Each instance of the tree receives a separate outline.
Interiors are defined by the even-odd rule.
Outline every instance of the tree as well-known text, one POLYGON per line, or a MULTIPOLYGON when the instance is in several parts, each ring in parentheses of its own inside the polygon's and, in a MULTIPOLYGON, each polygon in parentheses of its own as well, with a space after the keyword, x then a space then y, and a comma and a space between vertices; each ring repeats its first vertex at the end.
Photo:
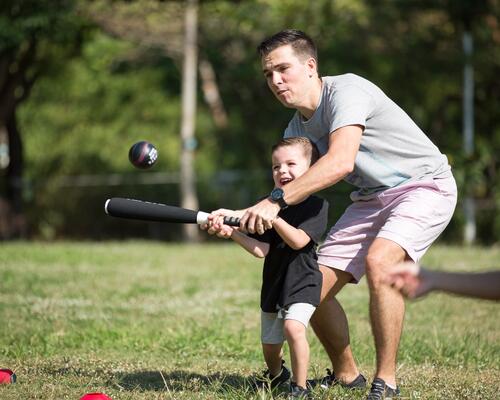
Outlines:
MULTIPOLYGON (((478 241, 492 243, 500 238, 498 155, 500 151, 499 75, 500 71, 500 26, 498 1, 486 0, 488 8, 476 17, 472 27, 475 43, 474 59, 476 144, 474 153, 469 159, 463 156, 461 134, 462 115, 461 96, 463 56, 461 42, 462 18, 452 8, 481 2, 458 0, 371 2, 364 0, 336 1, 269 0, 253 1, 199 0, 198 68, 201 89, 198 94, 196 167, 200 207, 207 210, 217 207, 243 207, 269 192, 268 166, 270 145, 280 137, 293 111, 285 109, 270 95, 263 79, 255 49, 260 40, 280 29, 292 27, 305 30, 318 41, 321 74, 335 75, 353 71, 375 82, 409 114, 448 157, 458 182, 462 198, 465 190, 470 190, 478 205, 478 241), (206 85, 220 92, 228 111, 228 129, 219 129, 212 108, 199 101, 206 85), (202 63, 208 60, 210 79, 204 79, 202 63)), ((51 225, 57 235, 109 234, 118 236, 143 235, 135 230, 116 232, 102 217, 101 197, 118 188, 92 186, 92 190, 71 189, 71 203, 67 197, 69 189, 61 197, 59 180, 72 181, 67 175, 119 173, 142 178, 148 175, 131 169, 126 158, 127 144, 144 131, 163 147, 157 167, 175 177, 170 184, 137 188, 132 184, 121 188, 126 194, 145 196, 160 201, 180 202, 176 186, 179 167, 182 57, 184 1, 153 0, 115 1, 89 0, 80 2, 79 12, 101 28, 86 34, 81 56, 67 61, 67 54, 60 49, 52 58, 57 61, 58 74, 46 75, 37 81, 29 98, 20 109, 19 126, 29 134, 24 142, 29 159, 26 165, 28 176, 43 182, 37 189, 37 197, 28 211, 37 214, 39 226, 51 225), (51 151, 41 155, 38 151, 41 144, 51 151), (94 212, 89 210, 90 199, 95 200, 94 212), (79 215, 83 205, 89 215, 79 215), (79 157, 70 156, 76 148, 79 157), (102 9, 93 10, 101 2, 102 9)), ((325 194, 336 206, 331 209, 331 220, 335 220, 348 203, 349 185, 337 185, 325 194)), ((463 217, 459 208, 444 236, 446 240, 461 240, 463 217)), ((168 239, 178 239, 180 233, 169 227, 168 239)), ((0 142, 0 166, 4 159, 0 142)))
POLYGON ((4 213, 2 217, 6 222, 3 232, 0 232, 0 238, 8 238, 25 235, 25 220, 23 214, 23 169, 24 165, 22 137, 18 127, 17 112, 19 105, 28 98, 33 85, 49 66, 55 50, 69 55, 77 48, 82 26, 74 12, 74 1, 65 0, 6 0, 1 3, 0 10, 0 143, 4 143, 8 149, 8 157, 4 158, 6 167, 3 175, 3 186, 0 195, 5 196, 4 213))
MULTIPOLYGON (((142 51, 151 47, 161 49, 165 55, 172 58, 178 63, 182 63, 182 93, 181 148, 180 179, 181 206, 192 209, 198 209, 198 200, 196 192, 196 176, 194 166, 194 151, 196 147, 195 129, 196 119, 197 68, 199 68, 205 100, 210 107, 215 124, 222 129, 227 125, 227 119, 211 64, 207 59, 203 59, 198 64, 198 0, 188 0, 184 2, 160 2, 153 0, 143 0, 132 2, 115 2, 111 7, 103 1, 98 1, 82 6, 84 13, 89 16, 106 32, 116 37, 136 43, 142 51)), ((185 240, 197 241, 198 231, 195 226, 185 225, 184 230, 185 240)))

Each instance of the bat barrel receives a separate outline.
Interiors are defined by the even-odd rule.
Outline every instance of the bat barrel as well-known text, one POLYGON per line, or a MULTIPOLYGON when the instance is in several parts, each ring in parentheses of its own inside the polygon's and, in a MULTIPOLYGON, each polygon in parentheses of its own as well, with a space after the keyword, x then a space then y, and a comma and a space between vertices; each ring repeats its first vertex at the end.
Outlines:
MULTIPOLYGON (((155 203, 133 199, 123 198, 113 198, 106 200, 104 208, 107 215, 122 218, 161 222, 184 223, 193 223, 202 224, 206 222, 209 214, 201 211, 196 211, 174 206, 159 203, 155 203)), ((232 217, 224 217, 224 223, 233 226, 239 226, 239 219, 232 217)))
POLYGON ((109 215, 116 217, 149 221, 165 222, 182 223, 197 223, 197 211, 182 208, 159 203, 155 203, 133 199, 121 198, 111 198, 106 201, 105 206, 105 212, 109 215))

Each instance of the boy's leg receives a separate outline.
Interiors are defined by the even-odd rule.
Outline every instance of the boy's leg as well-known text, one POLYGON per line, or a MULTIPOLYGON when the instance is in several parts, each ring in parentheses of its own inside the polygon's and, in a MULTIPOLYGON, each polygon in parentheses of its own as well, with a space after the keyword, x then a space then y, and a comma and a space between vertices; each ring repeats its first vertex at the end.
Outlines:
POLYGON ((307 373, 309 362, 309 347, 306 336, 306 327, 301 322, 290 319, 286 319, 284 325, 284 332, 289 346, 291 359, 291 363, 293 375, 293 381, 300 387, 305 388, 306 386, 307 373))
POLYGON ((282 349, 282 344, 270 344, 262 343, 262 346, 264 358, 269 371, 272 376, 276 376, 280 374, 282 369, 282 358, 283 354, 282 349))
POLYGON ((266 382, 272 388, 288 381, 290 374, 286 367, 284 367, 282 360, 282 346, 285 339, 283 329, 283 319, 278 317, 278 313, 261 312, 261 340, 264 358, 268 369, 260 383, 266 382))
POLYGON ((319 306, 316 310, 311 320, 311 324, 316 335, 325 349, 331 361, 336 378, 343 383, 350 383, 360 375, 354 359, 350 345, 349 331, 347 318, 343 309, 339 302, 334 297, 344 286, 344 285, 352 280, 352 275, 349 273, 320 265, 320 270, 323 275, 323 280, 321 298, 321 302, 319 306))

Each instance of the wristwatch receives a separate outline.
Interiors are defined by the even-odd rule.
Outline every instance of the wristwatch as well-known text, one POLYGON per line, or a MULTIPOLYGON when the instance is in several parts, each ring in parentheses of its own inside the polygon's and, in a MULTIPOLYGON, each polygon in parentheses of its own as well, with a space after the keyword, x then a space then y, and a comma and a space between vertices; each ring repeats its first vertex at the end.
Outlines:
POLYGON ((282 210, 287 208, 288 206, 283 197, 284 197, 284 191, 280 188, 274 188, 271 192, 269 197, 271 201, 278 204, 282 210))

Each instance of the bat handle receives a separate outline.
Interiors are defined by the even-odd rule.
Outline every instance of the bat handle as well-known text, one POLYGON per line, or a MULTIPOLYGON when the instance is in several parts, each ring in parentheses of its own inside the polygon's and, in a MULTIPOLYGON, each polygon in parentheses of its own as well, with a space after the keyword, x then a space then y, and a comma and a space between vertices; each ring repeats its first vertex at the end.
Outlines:
POLYGON ((234 226, 239 226, 240 222, 240 219, 236 217, 224 217, 224 223, 225 225, 234 226))

